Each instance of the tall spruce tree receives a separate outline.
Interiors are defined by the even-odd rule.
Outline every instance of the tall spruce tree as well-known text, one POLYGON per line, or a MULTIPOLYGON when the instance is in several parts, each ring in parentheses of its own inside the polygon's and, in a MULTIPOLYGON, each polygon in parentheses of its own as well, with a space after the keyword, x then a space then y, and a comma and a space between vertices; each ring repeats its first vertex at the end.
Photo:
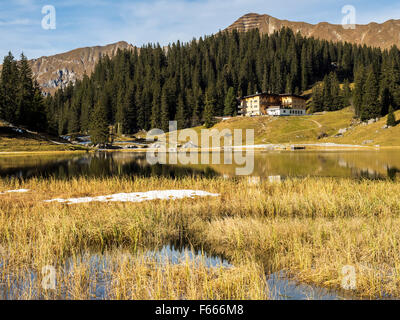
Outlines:
POLYGON ((365 70, 363 66, 359 66, 356 72, 355 77, 355 86, 353 94, 353 100, 355 115, 360 118, 363 105, 363 99, 365 91, 364 92, 365 84, 365 70))
POLYGON ((236 114, 237 110, 237 101, 235 96, 234 89, 233 87, 230 87, 226 96, 225 101, 224 115, 227 116, 233 116, 236 114))
POLYGON ((186 108, 184 100, 182 96, 180 95, 178 99, 178 104, 177 108, 176 119, 179 131, 180 130, 188 127, 190 118, 186 108))
POLYGON ((364 90, 365 93, 363 99, 363 103, 360 116, 362 121, 365 121, 373 118, 377 118, 380 114, 381 109, 379 102, 379 91, 377 78, 372 65, 368 69, 368 71, 365 83, 364 90))
POLYGON ((34 81, 34 93, 32 106, 32 110, 30 118, 28 122, 29 127, 40 132, 44 132, 48 131, 48 126, 46 114, 46 110, 44 98, 41 90, 39 85, 37 81, 34 81))
POLYGON ((18 103, 17 101, 19 78, 19 72, 17 63, 14 58, 14 57, 11 52, 4 58, 0 84, 0 117, 9 122, 13 123, 17 123, 17 116, 16 111, 18 103))
POLYGON ((352 96, 352 93, 350 85, 350 81, 346 78, 343 84, 342 97, 343 101, 343 105, 344 107, 348 107, 350 104, 352 96))
POLYGON ((206 96, 206 100, 204 114, 204 124, 206 128, 210 128, 214 125, 215 121, 214 116, 215 105, 215 101, 212 96, 211 94, 207 93, 206 96))
POLYGON ((389 110, 387 121, 387 126, 394 127, 396 125, 396 121, 393 107, 391 106, 390 105, 389 110))
POLYGON ((162 91, 161 102, 161 119, 160 117, 161 125, 161 129, 165 132, 169 132, 169 128, 170 114, 168 100, 168 90, 165 85, 162 91))
POLYGON ((107 116, 106 99, 103 95, 97 103, 96 103, 92 117, 90 134, 92 143, 96 145, 99 144, 107 144, 109 141, 109 128, 107 116))
POLYGON ((389 112, 389 107, 392 106, 393 101, 389 88, 385 87, 386 88, 383 88, 380 98, 381 108, 380 115, 383 116, 387 115, 389 112))
POLYGON ((16 111, 16 120, 18 124, 29 125, 29 120, 32 115, 33 103, 34 93, 34 89, 32 77, 32 72, 27 59, 25 55, 21 53, 21 59, 19 62, 19 81, 14 85, 18 86, 17 100, 16 111))
POLYGON ((323 84, 318 84, 313 87, 312 96, 311 113, 320 112, 324 110, 324 101, 323 88, 323 84))

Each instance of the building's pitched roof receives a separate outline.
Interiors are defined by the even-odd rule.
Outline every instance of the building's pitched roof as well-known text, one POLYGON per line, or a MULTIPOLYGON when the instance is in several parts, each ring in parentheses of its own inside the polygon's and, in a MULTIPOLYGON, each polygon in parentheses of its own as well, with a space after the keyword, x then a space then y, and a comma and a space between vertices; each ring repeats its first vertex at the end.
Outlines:
POLYGON ((272 94, 267 92, 263 92, 261 93, 257 93, 255 94, 242 97, 238 98, 241 99, 245 99, 259 96, 263 96, 267 95, 272 96, 280 96, 277 94, 272 94))
POLYGON ((304 97, 299 95, 294 94, 290 94, 286 93, 285 94, 281 94, 278 96, 285 97, 294 97, 306 100, 308 99, 304 97))
POLYGON ((237 98, 243 100, 244 99, 251 98, 259 96, 266 96, 285 97, 294 97, 306 100, 308 100, 304 97, 299 95, 293 94, 287 94, 289 93, 281 94, 274 94, 266 92, 261 92, 263 93, 257 93, 255 94, 242 97, 237 98))

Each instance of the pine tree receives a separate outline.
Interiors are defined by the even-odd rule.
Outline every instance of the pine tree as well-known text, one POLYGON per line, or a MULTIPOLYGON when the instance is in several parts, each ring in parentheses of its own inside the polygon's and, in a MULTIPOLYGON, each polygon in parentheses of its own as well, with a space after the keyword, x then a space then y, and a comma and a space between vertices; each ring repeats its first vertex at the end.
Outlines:
POLYGON ((32 115, 33 104, 34 90, 32 76, 32 72, 27 59, 24 54, 21 54, 21 59, 19 63, 19 81, 15 84, 19 86, 18 87, 17 99, 16 112, 16 120, 18 124, 29 125, 29 120, 32 115))
POLYGON ((117 101, 117 106, 115 118, 117 133, 119 135, 123 134, 125 132, 124 128, 125 118, 127 112, 126 97, 126 90, 125 88, 121 88, 118 92, 117 101))
POLYGON ((389 112, 389 107, 392 106, 392 102, 393 103, 391 94, 389 88, 385 87, 382 91, 380 99, 381 106, 381 110, 380 115, 383 116, 387 115, 389 112))
POLYGON ((68 115, 68 133, 71 134, 80 132, 80 116, 79 114, 80 108, 81 107, 76 104, 73 104, 69 110, 68 115))
POLYGON ((235 96, 233 87, 230 87, 226 96, 225 101, 224 115, 227 116, 233 116, 236 114, 237 108, 237 101, 235 96))
POLYGON ((372 64, 368 70, 367 76, 365 84, 365 90, 364 88, 365 93, 363 99, 363 104, 361 110, 361 120, 364 121, 374 118, 377 118, 380 114, 380 110, 378 90, 378 84, 374 70, 372 64))
POLYGON ((165 132, 169 132, 169 124, 170 118, 169 114, 168 93, 168 89, 164 86, 163 91, 162 89, 161 106, 161 129, 165 132))
POLYGON ((151 118, 151 126, 153 129, 157 129, 161 128, 161 94, 160 89, 158 84, 153 95, 152 109, 151 118))
POLYGON ((303 91, 307 90, 309 83, 309 65, 307 48, 305 44, 304 43, 302 48, 301 55, 301 70, 302 78, 301 87, 303 91))
POLYGON ((9 54, 4 58, 0 84, 0 117, 7 121, 13 123, 17 122, 16 108, 17 110, 17 100, 19 77, 19 72, 17 63, 10 51, 9 54))
POLYGON ((204 124, 206 128, 211 128, 214 124, 214 117, 215 101, 209 93, 207 93, 206 96, 206 102, 205 106, 204 115, 205 122, 204 124))
POLYGON ((331 86, 332 108, 330 110, 334 111, 335 110, 339 110, 343 108, 344 106, 343 98, 341 93, 339 80, 335 72, 332 72, 330 75, 331 81, 330 79, 331 85, 331 86))
POLYGON ((182 96, 180 95, 178 99, 178 103, 177 110, 176 119, 179 131, 180 130, 186 128, 189 126, 189 117, 184 101, 182 96))
POLYGON ((134 87, 132 83, 128 88, 128 91, 126 97, 126 104, 127 108, 125 117, 124 121, 125 131, 130 134, 136 133, 138 131, 137 116, 137 111, 135 101, 135 96, 134 87))
POLYGON ((350 101, 352 94, 350 86, 350 83, 348 79, 346 78, 343 85, 343 89, 341 93, 343 102, 343 106, 346 107, 350 105, 350 101))
POLYGON ((387 126, 392 127, 396 126, 396 121, 393 107, 391 105, 389 108, 389 112, 387 120, 387 126))
POLYGON ((330 75, 326 75, 323 80, 323 103, 324 107, 323 110, 325 111, 329 111, 334 109, 333 106, 334 103, 332 94, 331 81, 331 77, 330 75))
POLYGON ((94 145, 100 144, 107 144, 109 141, 109 129, 107 117, 107 112, 105 98, 104 96, 96 103, 92 117, 90 135, 91 133, 91 140, 94 145))
POLYGON ((321 85, 319 84, 318 84, 313 87, 312 96, 312 102, 311 109, 312 113, 320 112, 324 110, 324 102, 323 89, 321 85))
POLYGON ((48 128, 46 113, 45 102, 39 85, 36 80, 35 82, 34 80, 34 89, 33 106, 30 120, 28 124, 31 128, 40 132, 46 132, 48 128))
POLYGON ((363 104, 363 100, 365 83, 365 71, 363 66, 359 66, 356 72, 355 81, 355 86, 353 94, 353 100, 355 115, 360 118, 363 104))

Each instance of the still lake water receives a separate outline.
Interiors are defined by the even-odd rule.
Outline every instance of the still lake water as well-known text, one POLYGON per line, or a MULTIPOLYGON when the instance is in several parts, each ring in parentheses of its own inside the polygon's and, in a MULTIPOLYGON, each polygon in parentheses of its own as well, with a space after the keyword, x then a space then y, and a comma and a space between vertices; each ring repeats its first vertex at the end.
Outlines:
MULTIPOLYGON (((218 177, 216 176, 235 177, 235 169, 243 166, 232 164, 186 165, 150 165, 146 158, 146 154, 133 153, 100 153, 92 154, 40 156, 36 155, 28 156, 0 156, 0 178, 9 178, 54 177, 58 179, 65 179, 82 176, 90 177, 131 176, 142 176, 146 177, 155 176, 171 177, 171 178, 191 176, 218 177)), ((356 179, 362 178, 371 179, 388 179, 395 180, 400 177, 400 151, 307 151, 285 152, 254 152, 254 169, 251 176, 265 178, 278 176, 282 178, 315 176, 320 177, 348 177, 356 179)), ((221 163, 223 163, 223 155, 221 154, 221 163)))

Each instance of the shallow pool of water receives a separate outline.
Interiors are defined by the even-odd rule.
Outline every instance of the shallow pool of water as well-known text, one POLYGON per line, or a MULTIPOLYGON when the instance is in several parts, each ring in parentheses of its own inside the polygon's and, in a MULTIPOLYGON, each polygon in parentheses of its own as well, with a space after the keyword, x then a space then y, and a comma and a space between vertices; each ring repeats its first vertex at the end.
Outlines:
POLYGON ((300 283, 293 280, 288 277, 285 272, 283 271, 267 275, 267 282, 270 292, 270 298, 273 300, 342 300, 355 299, 351 295, 351 291, 347 294, 341 293, 316 286, 309 285, 300 283))
MULTIPOLYGON (((70 277, 73 278, 75 273, 79 273, 79 270, 82 265, 86 266, 89 271, 87 274, 87 283, 91 283, 87 289, 92 300, 104 300, 110 297, 110 290, 113 279, 110 275, 110 270, 112 270, 116 262, 137 257, 143 258, 147 261, 155 261, 158 265, 171 264, 175 265, 183 264, 188 262, 205 266, 208 268, 234 268, 234 265, 225 259, 187 248, 179 249, 171 245, 167 245, 157 249, 144 251, 144 252, 135 256, 127 251, 123 251, 117 250, 104 253, 94 252, 86 252, 74 257, 68 258, 61 268, 62 272, 66 278, 70 277)), ((352 299, 350 294, 347 295, 315 286, 302 284, 288 278, 284 272, 278 272, 266 276, 267 280, 269 295, 271 300, 339 300, 352 299)), ((0 300, 4 300, 25 299, 28 294, 35 299, 44 299, 37 289, 40 284, 41 279, 36 272, 27 270, 23 275, 17 276, 11 273, 5 276, 3 281, 0 281, 0 300)), ((57 294, 52 297, 55 299, 70 299, 72 298, 70 289, 66 283, 61 283, 61 289, 57 294)))
MULTIPOLYGON (((208 268, 232 268, 233 266, 227 261, 219 257, 212 256, 205 253, 187 248, 179 249, 171 245, 167 245, 157 249, 149 250, 133 255, 128 251, 119 249, 108 251, 103 253, 97 252, 85 252, 76 256, 68 258, 58 271, 61 270, 64 278, 73 278, 75 274, 79 272, 81 266, 87 267, 87 283, 91 283, 87 289, 90 294, 92 300, 102 300, 110 298, 109 292, 113 279, 110 275, 110 271, 119 263, 128 261, 135 258, 141 258, 147 261, 153 261, 157 264, 162 265, 166 264, 177 265, 187 263, 204 266, 208 268)), ((36 271, 28 270, 18 275, 11 273, 3 275, 3 281, 0 277, 0 300, 6 300, 25 299, 32 296, 36 299, 43 299, 37 288, 41 285, 42 278, 36 271)), ((61 283, 61 289, 53 299, 71 299, 71 292, 66 283, 61 283)), ((0 269, 5 265, 4 261, 0 261, 0 269)))

